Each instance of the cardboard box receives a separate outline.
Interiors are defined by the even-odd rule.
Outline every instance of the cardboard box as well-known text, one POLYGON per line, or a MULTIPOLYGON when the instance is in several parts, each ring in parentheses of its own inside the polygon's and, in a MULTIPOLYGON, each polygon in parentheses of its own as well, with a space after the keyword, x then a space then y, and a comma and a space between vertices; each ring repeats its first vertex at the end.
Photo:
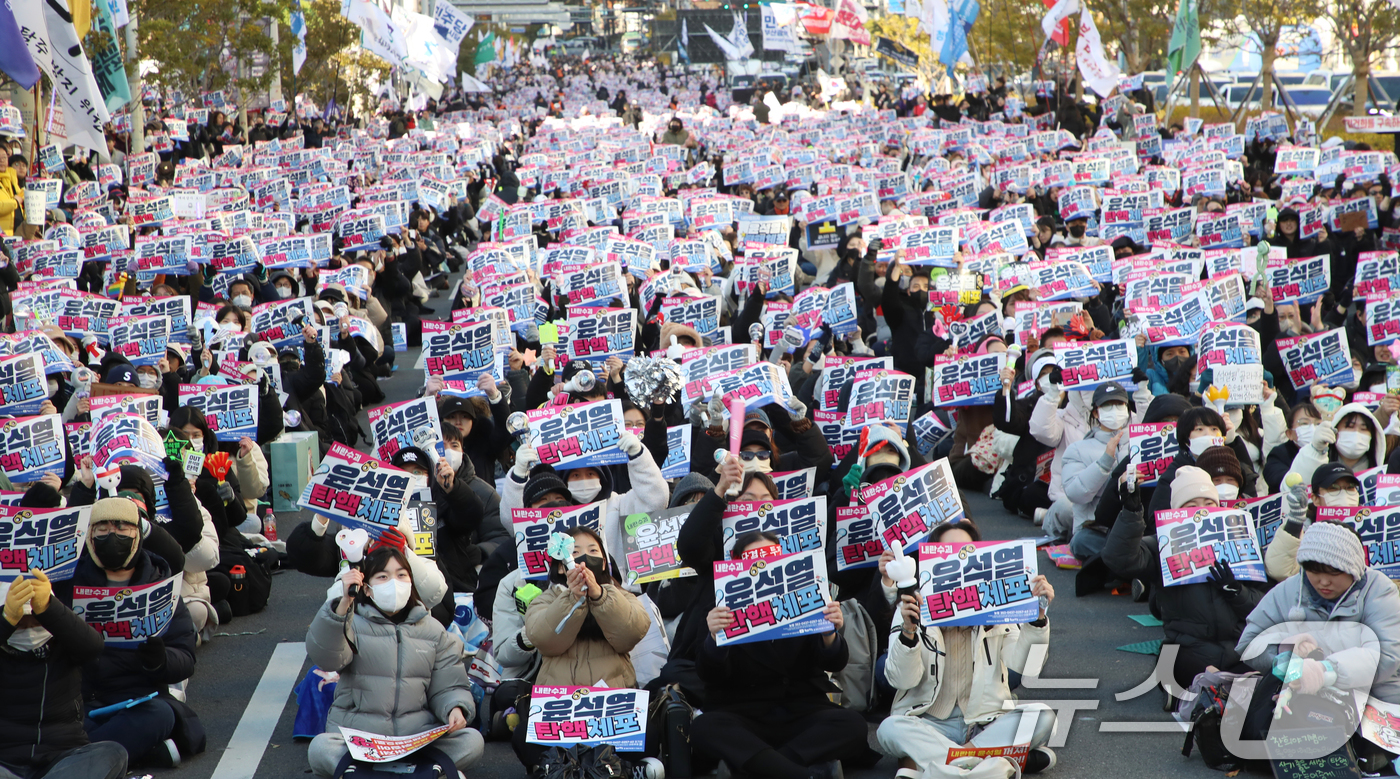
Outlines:
POLYGON ((275 512, 296 512, 302 509, 297 503, 307 483, 319 464, 319 445, 317 431, 296 431, 283 433, 270 444, 270 471, 272 495, 272 507, 275 512))

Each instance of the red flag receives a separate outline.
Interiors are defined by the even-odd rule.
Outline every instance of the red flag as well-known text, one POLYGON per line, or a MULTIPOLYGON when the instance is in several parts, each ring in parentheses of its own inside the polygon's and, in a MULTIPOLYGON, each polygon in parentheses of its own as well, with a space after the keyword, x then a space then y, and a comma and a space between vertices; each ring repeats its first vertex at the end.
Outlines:
MULTIPOLYGON (((1051 40, 1055 41, 1059 46, 1064 47, 1068 46, 1069 26, 1069 19, 1068 17, 1060 21, 1056 28, 1054 35, 1051 36, 1051 40)), ((1042 0, 1043 5, 1048 9, 1053 8, 1056 4, 1056 0, 1042 0)))

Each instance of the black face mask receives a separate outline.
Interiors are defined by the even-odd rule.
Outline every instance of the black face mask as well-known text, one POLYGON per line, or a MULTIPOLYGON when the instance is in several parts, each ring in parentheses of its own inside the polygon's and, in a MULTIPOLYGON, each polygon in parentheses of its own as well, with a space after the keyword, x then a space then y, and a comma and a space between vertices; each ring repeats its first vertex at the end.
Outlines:
POLYGON ((299 370, 300 364, 289 361, 287 362, 280 363, 281 372, 285 375, 293 373, 299 370))
MULTIPOLYGON (((600 586, 611 582, 605 560, 601 557, 589 555, 579 555, 574 558, 575 563, 586 567, 592 572, 595 580, 600 586)), ((557 563, 551 570, 549 578, 552 583, 565 584, 567 579, 567 572, 562 563, 557 563)))
POLYGON ((908 293, 911 301, 922 308, 927 306, 929 298, 929 294, 927 290, 917 290, 908 293))
POLYGON ((106 570, 112 571, 124 569, 128 562, 137 539, 112 532, 106 535, 93 537, 93 550, 100 565, 106 570))
POLYGON ((1087 228, 1083 225, 1070 225, 1068 229, 1069 233, 1072 237, 1077 239, 1085 236, 1087 228))
POLYGON ((1186 358, 1178 357, 1174 357, 1163 361, 1162 366, 1169 374, 1177 374, 1186 362, 1186 358))

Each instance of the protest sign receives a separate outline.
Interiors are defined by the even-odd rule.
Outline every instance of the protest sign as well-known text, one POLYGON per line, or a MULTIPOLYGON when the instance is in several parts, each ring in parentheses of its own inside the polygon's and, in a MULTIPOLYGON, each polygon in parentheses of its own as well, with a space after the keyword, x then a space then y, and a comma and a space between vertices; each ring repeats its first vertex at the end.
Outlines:
POLYGON ((257 305, 253 309, 252 330, 258 340, 270 341, 277 349, 294 348, 301 345, 304 339, 303 328, 306 324, 315 322, 311 309, 310 298, 300 298, 295 300, 274 302, 257 305))
MULTIPOLYGON (((685 325, 694 328, 701 336, 711 336, 719 329, 719 299, 707 295, 700 297, 664 297, 661 312, 662 322, 685 325)), ((670 344, 662 344, 663 348, 670 344)))
POLYGON ((191 385, 183 384, 179 386, 180 405, 198 409, 203 413, 210 428, 221 442, 236 442, 245 437, 256 440, 259 417, 259 389, 256 385, 220 386, 205 384, 191 385))
POLYGON ((1364 318, 1368 345, 1389 344, 1400 338, 1400 290, 1385 297, 1370 296, 1365 306, 1364 318))
POLYGON ((1391 579, 1400 579, 1400 506, 1363 506, 1356 507, 1317 507, 1316 521, 1335 521, 1348 525, 1357 532, 1366 550, 1368 567, 1378 570, 1391 579))
POLYGON ((690 422, 678 425, 667 427, 667 456, 664 462, 660 464, 663 478, 670 479, 677 479, 682 478, 691 472, 691 444, 694 427, 690 422))
POLYGON ((306 485, 297 504, 351 528, 363 528, 376 538, 384 529, 398 527, 401 512, 409 499, 410 477, 408 473, 370 456, 361 453, 339 442, 333 442, 330 450, 306 485))
POLYGON ((163 635, 169 626, 179 602, 182 573, 177 573, 166 580, 144 585, 113 587, 72 587, 72 611, 101 634, 108 645, 132 648, 145 643, 148 639, 163 635))
POLYGON ((526 722, 528 743, 567 748, 573 744, 592 746, 608 745, 620 752, 641 752, 645 748, 649 694, 646 690, 596 687, 551 686, 536 685, 531 690, 529 713, 526 722))
POLYGON ((606 501, 562 508, 512 508, 512 528, 515 541, 518 568, 526 579, 537 580, 547 578, 551 564, 547 551, 549 536, 555 532, 563 532, 572 528, 581 526, 590 528, 602 535, 604 531, 603 524, 606 501))
POLYGON ((869 368, 856 371, 849 400, 847 419, 851 427, 858 428, 874 422, 896 422, 902 432, 907 427, 914 398, 915 378, 907 374, 878 368, 869 368))
POLYGON ((569 317, 568 322, 568 334, 567 355, 569 360, 588 360, 595 371, 601 373, 607 359, 615 356, 627 362, 635 352, 634 342, 636 331, 636 310, 631 308, 611 309, 587 309, 587 316, 569 317))
POLYGON ((812 467, 799 470, 786 472, 769 472, 777 491, 776 498, 780 500, 808 498, 812 496, 815 479, 816 467, 812 467))
POLYGON ((481 374, 491 375, 497 384, 504 382, 502 354, 496 349, 494 335, 495 324, 490 320, 465 323, 449 323, 429 321, 423 323, 422 349, 423 366, 429 376, 440 376, 445 379, 465 382, 469 395, 483 395, 474 387, 481 374))
POLYGON ((1199 295, 1190 295, 1175 304, 1162 308, 1142 312, 1139 318, 1144 332, 1150 344, 1157 347, 1181 345, 1193 346, 1197 341, 1201 330, 1211 318, 1199 295))
POLYGON ((383 460, 390 460, 400 449, 411 446, 419 448, 433 457, 444 456, 444 446, 438 407, 435 397, 428 396, 408 401, 387 404, 370 408, 368 412, 375 455, 383 460))
POLYGON ((1162 578, 1165 586, 1206 582, 1211 566, 1218 560, 1226 561, 1237 578, 1246 581, 1267 581, 1262 556, 1258 547, 1251 514, 1243 509, 1198 507, 1158 511, 1156 515, 1157 534, 1162 578))
POLYGON ((1006 354, 1001 352, 953 357, 942 355, 935 356, 933 389, 935 405, 939 407, 985 405, 993 405, 996 393, 1001 389, 1000 371, 1005 367, 1006 354))
POLYGON ((154 474, 163 476, 165 452, 163 443, 154 426, 142 416, 126 413, 108 413, 93 422, 91 452, 96 470, 104 470, 117 465, 130 463, 139 465, 154 474))
POLYGON ((1096 341, 1062 341, 1054 345, 1055 360, 1063 375, 1063 385, 1065 389, 1088 390, 1110 383, 1118 383, 1128 387, 1134 386, 1132 375, 1137 365, 1137 349, 1132 339, 1096 341))
POLYGON ((1261 363, 1262 350, 1258 331, 1247 325, 1230 322, 1213 321, 1204 326, 1200 332, 1197 347, 1198 360, 1197 367, 1199 373, 1216 366, 1223 365, 1252 365, 1261 363))
POLYGON ((919 598, 922 624, 944 627, 1027 623, 1038 618, 1039 601, 1032 593, 1030 579, 1037 575, 1037 562, 1034 541, 1030 540, 967 542, 966 544, 924 543, 919 545, 919 598))
POLYGON ((1322 332, 1278 339, 1276 343, 1283 363, 1294 388, 1299 390, 1318 384, 1329 386, 1345 386, 1355 379, 1350 357, 1347 335, 1344 327, 1322 332))
POLYGON ((27 416, 36 414, 48 397, 43 359, 41 355, 30 353, 0 358, 0 402, 0 416, 27 416))
POLYGON ((829 599, 825 553, 820 548, 807 551, 755 559, 723 560, 714 562, 715 603, 731 609, 733 623, 715 635, 716 644, 722 646, 830 632, 835 628, 822 612, 829 599))
POLYGON ((21 576, 32 578, 33 571, 41 569, 52 582, 72 579, 79 555, 84 554, 91 506, 72 506, 64 508, 45 509, 0 505, 0 580, 12 580, 21 576))
POLYGON ((676 542, 681 528, 694 506, 686 505, 657 512, 632 514, 623 518, 624 555, 628 572, 627 585, 640 584, 673 578, 696 575, 694 570, 686 566, 677 553, 676 542))
POLYGON ((619 433, 624 429, 620 400, 611 399, 587 403, 558 406, 552 405, 528 411, 530 445, 534 447, 542 463, 551 465, 557 469, 568 469, 627 463, 629 458, 618 446, 619 433))
POLYGON ((829 411, 837 411, 840 404, 840 396, 846 386, 854 380, 857 371, 865 369, 875 369, 892 370, 892 357, 871 357, 827 355, 824 359, 822 368, 815 391, 818 409, 829 411))
POLYGON ((626 300, 627 293, 620 265, 615 262, 604 262, 578 269, 559 273, 556 279, 560 292, 566 296, 569 305, 584 305, 592 303, 606 303, 616 299, 626 300))
POLYGON ((1275 303, 1287 303, 1310 304, 1316 302, 1329 289, 1331 282, 1331 259, 1329 254, 1311 257, 1292 258, 1282 257, 1270 257, 1267 264, 1268 281, 1275 303))
POLYGON ((835 538, 837 567, 838 571, 876 566, 885 549, 884 545, 875 533, 876 524, 867 506, 861 505, 836 507, 835 512, 835 538))
POLYGON ((681 368, 683 383, 681 393, 682 405, 688 408, 698 401, 709 402, 713 389, 711 379, 718 376, 740 370, 754 363, 755 349, 750 343, 737 345, 713 347, 691 350, 683 354, 681 368))
POLYGON ((964 511, 950 465, 945 457, 938 460, 865 487, 860 491, 860 501, 870 507, 871 516, 876 522, 876 535, 889 550, 901 544, 906 553, 911 553, 933 528, 946 522, 952 522, 964 516, 964 511))
POLYGON ((354 760, 369 763, 386 763, 404 758, 430 744, 448 731, 448 726, 444 725, 417 734, 406 736, 390 736, 375 734, 343 726, 338 726, 348 750, 354 760))
POLYGON ((189 331, 191 298, 185 294, 160 298, 136 298, 124 301, 123 312, 128 317, 145 317, 162 316, 168 318, 168 340, 180 343, 190 343, 189 331))
POLYGON ((825 495, 812 498, 755 502, 736 501, 730 503, 723 514, 722 527, 723 557, 729 557, 737 538, 751 532, 767 532, 778 536, 784 554, 820 548, 824 542, 827 513, 825 495))
POLYGON ((935 448, 944 440, 953 434, 953 428, 946 424, 935 412, 931 410, 912 422, 912 430, 917 450, 926 458, 930 457, 935 448))
POLYGON ((156 366, 165 355, 170 336, 171 321, 165 316, 122 316, 108 319, 111 349, 125 357, 135 366, 156 366))
POLYGON ((1143 487, 1155 486, 1158 480, 1175 458, 1179 448, 1175 422, 1159 423, 1129 424, 1130 460, 1136 464, 1138 484, 1143 487))
POLYGON ((774 403, 785 406, 793 396, 787 377, 787 373, 771 362, 766 361, 753 364, 746 368, 711 377, 708 382, 715 392, 719 392, 724 405, 726 419, 728 415, 728 406, 731 399, 738 398, 744 401, 746 409, 753 409, 774 403))
POLYGON ((0 434, 3 438, 3 447, 0 451, 0 470, 10 482, 18 484, 37 481, 47 474, 63 475, 66 468, 66 439, 61 414, 48 414, 40 416, 10 418, 0 423, 0 434))
POLYGON ((137 388, 118 387, 119 392, 99 394, 94 392, 90 402, 90 417, 93 422, 99 422, 106 416, 113 413, 132 414, 142 417, 153 427, 162 427, 162 396, 156 392, 137 388))

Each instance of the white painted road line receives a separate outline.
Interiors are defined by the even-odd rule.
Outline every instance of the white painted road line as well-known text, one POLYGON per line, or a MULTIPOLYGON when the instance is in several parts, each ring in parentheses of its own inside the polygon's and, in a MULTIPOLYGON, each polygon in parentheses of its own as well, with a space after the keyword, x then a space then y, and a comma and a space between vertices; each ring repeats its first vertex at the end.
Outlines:
POLYGON ((299 681, 306 651, 304 642, 278 644, 213 774, 210 779, 252 779, 276 727, 291 691, 299 681))

